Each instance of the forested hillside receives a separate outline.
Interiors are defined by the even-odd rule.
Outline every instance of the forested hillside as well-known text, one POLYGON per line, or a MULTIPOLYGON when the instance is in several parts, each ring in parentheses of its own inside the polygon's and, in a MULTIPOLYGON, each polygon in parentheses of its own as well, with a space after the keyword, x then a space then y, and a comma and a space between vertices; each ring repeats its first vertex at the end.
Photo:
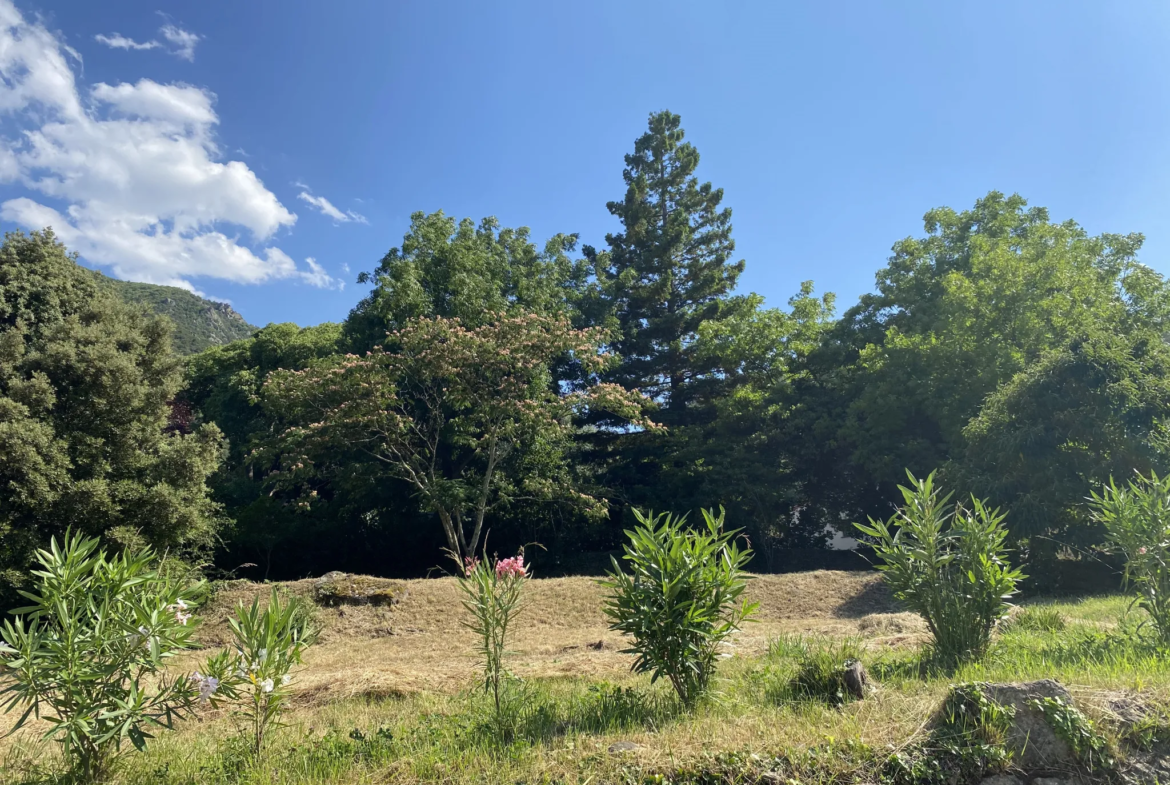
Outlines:
POLYGON ((153 313, 168 317, 174 324, 172 343, 178 354, 191 355, 213 346, 229 343, 252 335, 258 328, 250 324, 228 304, 207 300, 181 288, 118 280, 93 271, 93 275, 101 286, 110 290, 125 302, 147 306, 153 313))

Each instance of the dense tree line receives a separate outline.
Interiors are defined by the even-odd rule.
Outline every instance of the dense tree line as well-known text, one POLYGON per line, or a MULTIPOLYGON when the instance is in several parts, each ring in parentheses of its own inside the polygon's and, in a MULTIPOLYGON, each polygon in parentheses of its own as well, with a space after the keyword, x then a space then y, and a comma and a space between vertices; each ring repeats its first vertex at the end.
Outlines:
POLYGON ((773 568, 795 548, 822 548, 851 522, 888 515, 906 468, 921 476, 939 468, 946 483, 1010 510, 1012 541, 1034 573, 1057 558, 1082 555, 1102 541, 1082 506, 1093 484, 1170 464, 1170 354, 1165 341, 1170 298, 1164 278, 1137 261, 1141 235, 1090 234, 1016 197, 992 191, 963 212, 941 207, 926 212, 923 235, 897 241, 871 292, 837 318, 834 298, 805 283, 784 308, 767 308, 758 295, 736 291, 741 271, 722 190, 699 179, 699 153, 685 138, 678 115, 656 112, 624 163, 624 195, 607 205, 621 226, 596 249, 565 233, 538 244, 526 229, 418 212, 400 244, 359 280, 371 289, 342 324, 268 326, 247 339, 206 350, 181 367, 169 349, 165 325, 102 296, 48 233, 8 236, 0 260, 0 520, 3 565, 14 584, 30 547, 66 525, 82 525, 120 543, 138 537, 247 576, 292 577, 335 569, 417 575, 442 561, 442 551, 508 550, 539 541, 538 570, 588 569, 590 556, 613 549, 636 507, 680 512, 722 504, 773 568))

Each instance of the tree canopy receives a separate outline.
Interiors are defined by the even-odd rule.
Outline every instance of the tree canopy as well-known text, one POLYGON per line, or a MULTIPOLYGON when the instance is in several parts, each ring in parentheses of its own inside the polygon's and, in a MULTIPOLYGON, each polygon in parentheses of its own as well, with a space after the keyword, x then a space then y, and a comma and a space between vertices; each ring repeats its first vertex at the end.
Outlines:
POLYGON ((808 563, 856 521, 887 518, 905 472, 929 475, 1005 509, 1012 538, 1034 576, 1055 558, 1076 558, 1102 543, 1083 503, 1095 485, 1139 471, 1170 472, 1170 290, 1164 277, 1140 261, 1141 234, 1091 234, 1072 220, 1056 221, 1020 196, 991 191, 967 209, 936 207, 925 212, 922 233, 896 241, 872 288, 838 318, 836 298, 807 280, 783 308, 736 288, 746 263, 738 259, 723 191, 702 179, 699 154, 674 113, 654 112, 623 162, 624 197, 605 205, 618 224, 601 248, 581 246, 572 232, 535 239, 529 229, 437 213, 415 213, 401 242, 358 279, 370 289, 341 324, 274 324, 180 362, 170 347, 168 324, 112 296, 46 232, 7 235, 0 257, 0 562, 11 587, 34 546, 70 525, 121 543, 141 540, 199 558, 214 546, 218 569, 258 577, 294 577, 334 570, 424 575, 449 550, 463 556, 484 549, 541 542, 542 572, 603 566, 637 508, 684 511, 721 506, 751 540, 764 568, 808 563))
POLYGON ((206 480, 219 463, 224 445, 220 430, 212 423, 194 423, 172 404, 183 383, 182 365, 170 348, 170 323, 127 305, 102 291, 88 271, 78 266, 49 230, 43 232, 7 234, 0 250, 0 489, 0 570, 7 589, 20 585, 35 549, 69 527, 121 544, 142 542, 193 557, 207 554, 223 521, 218 505, 210 499, 206 480))

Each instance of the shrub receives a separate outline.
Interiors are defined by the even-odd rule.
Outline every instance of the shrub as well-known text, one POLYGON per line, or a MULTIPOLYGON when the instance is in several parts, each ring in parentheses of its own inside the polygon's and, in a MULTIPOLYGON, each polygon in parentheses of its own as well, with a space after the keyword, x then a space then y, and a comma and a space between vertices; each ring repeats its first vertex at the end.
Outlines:
POLYGON ((464 596, 462 602, 472 619, 464 624, 478 637, 478 653, 483 664, 484 688, 492 698, 497 736, 502 739, 510 738, 514 729, 517 712, 507 693, 507 682, 511 677, 503 666, 508 634, 515 620, 523 608, 523 590, 528 574, 522 550, 515 558, 496 560, 468 558, 461 564, 462 570, 459 586, 464 596))
POLYGON ((109 556, 94 539, 69 533, 60 547, 55 539, 35 556, 41 568, 32 572, 37 581, 34 591, 20 593, 32 603, 14 611, 18 618, 4 623, 0 652, 0 668, 9 682, 3 690, 6 711, 25 708, 12 730, 20 729, 31 717, 43 718, 53 725, 44 735, 60 742, 75 776, 85 782, 102 780, 125 739, 142 751, 155 728, 170 728, 201 701, 215 697, 215 680, 163 673, 168 660, 190 646, 192 608, 202 587, 183 579, 175 570, 158 570, 151 549, 109 556))
POLYGON ((934 655, 946 666, 983 657, 989 647, 991 634, 995 626, 1011 609, 1007 599, 1017 593, 1017 584, 1024 576, 1006 562, 1004 515, 973 496, 971 509, 949 504, 950 494, 943 496, 934 485, 934 473, 921 481, 908 472, 912 487, 899 486, 905 503, 886 523, 869 518, 869 525, 854 524, 864 534, 872 538, 876 555, 883 561, 878 570, 882 570, 896 597, 924 618, 933 637, 934 655))
POLYGON ((1092 492, 1090 506, 1093 519, 1104 526, 1109 544, 1123 555, 1126 561, 1125 574, 1126 584, 1136 589, 1135 603, 1149 614, 1150 619, 1163 643, 1170 643, 1170 475, 1160 478, 1152 471, 1149 478, 1140 474, 1124 487, 1119 487, 1112 481, 1099 494, 1092 492))
POLYGON ((232 638, 232 646, 207 661, 206 670, 208 677, 216 680, 220 694, 236 703, 234 715, 239 723, 239 731, 246 736, 253 756, 259 756, 270 731, 281 726, 280 719, 290 695, 291 668, 302 661, 304 650, 316 640, 317 630, 306 602, 298 597, 284 598, 275 587, 266 605, 261 610, 258 596, 249 607, 241 602, 237 607, 235 617, 228 620, 232 638))
POLYGON ((690 707, 708 689, 722 645, 757 608, 741 598, 747 582, 742 570, 753 554, 735 544, 738 531, 725 531, 723 509, 717 517, 704 509, 705 527, 693 531, 685 528, 686 516, 634 512, 640 525, 627 533, 629 540, 623 557, 632 572, 625 573, 615 558, 607 580, 600 582, 610 591, 604 609, 613 630, 633 636, 633 646, 624 652, 636 654, 633 671, 651 673, 653 681, 667 677, 684 705, 690 707))

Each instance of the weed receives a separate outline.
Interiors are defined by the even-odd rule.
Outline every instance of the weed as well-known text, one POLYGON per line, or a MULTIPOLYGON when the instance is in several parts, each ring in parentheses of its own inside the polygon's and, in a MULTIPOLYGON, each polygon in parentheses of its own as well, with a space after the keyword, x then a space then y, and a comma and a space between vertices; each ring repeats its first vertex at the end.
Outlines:
POLYGON ((1108 739, 1098 732, 1093 722, 1076 708, 1066 703, 1060 697, 1044 697, 1030 701, 1029 705, 1043 713, 1048 723, 1059 737, 1067 742, 1081 762, 1090 772, 1113 769, 1116 761, 1108 739))

